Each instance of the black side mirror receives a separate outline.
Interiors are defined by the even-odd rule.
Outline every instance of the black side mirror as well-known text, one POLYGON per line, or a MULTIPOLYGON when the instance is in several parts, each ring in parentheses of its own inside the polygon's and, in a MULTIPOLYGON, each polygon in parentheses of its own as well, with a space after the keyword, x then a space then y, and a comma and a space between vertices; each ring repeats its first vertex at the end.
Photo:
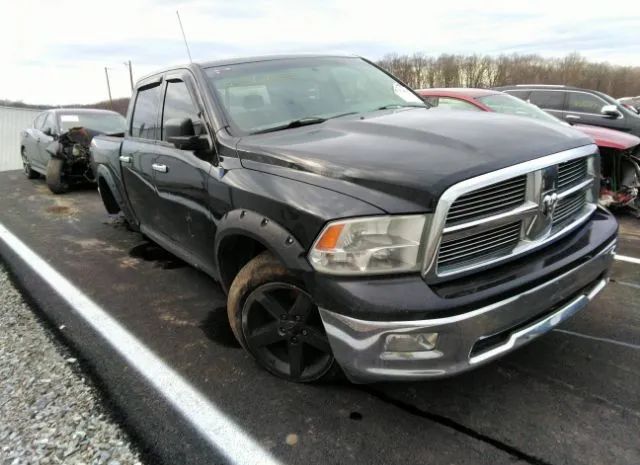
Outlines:
POLYGON ((210 148, 208 140, 204 137, 196 136, 175 136, 171 137, 167 137, 167 141, 173 144, 177 148, 181 150, 198 151, 208 150, 210 148))
POLYGON ((183 119, 168 119, 164 125, 164 135, 166 140, 177 148, 183 150, 197 151, 209 149, 209 144, 207 138, 196 136, 192 120, 188 118, 183 119))
POLYGON ((42 130, 43 134, 44 134, 51 137, 53 136, 53 132, 51 128, 46 128, 42 130))

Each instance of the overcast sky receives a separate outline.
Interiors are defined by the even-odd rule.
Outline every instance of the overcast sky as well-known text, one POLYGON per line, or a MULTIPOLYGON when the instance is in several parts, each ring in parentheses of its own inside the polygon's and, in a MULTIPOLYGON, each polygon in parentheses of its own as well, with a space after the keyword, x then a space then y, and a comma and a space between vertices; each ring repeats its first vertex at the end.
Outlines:
POLYGON ((528 2, 483 0, 379 2, 350 0, 282 1, 243 0, 228 1, 200 0, 179 2, 166 0, 41 1, 21 0, 0 0, 0 63, 0 98, 47 104, 88 103, 108 99, 103 67, 108 65, 114 98, 130 94, 126 60, 133 60, 134 79, 167 64, 186 62, 187 58, 175 11, 179 9, 195 61, 224 57, 288 52, 352 52, 375 60, 390 52, 406 53, 423 52, 433 55, 442 53, 491 54, 518 52, 558 57, 577 50, 590 60, 640 66, 640 0, 618 1, 580 1, 574 6, 562 0, 528 2))

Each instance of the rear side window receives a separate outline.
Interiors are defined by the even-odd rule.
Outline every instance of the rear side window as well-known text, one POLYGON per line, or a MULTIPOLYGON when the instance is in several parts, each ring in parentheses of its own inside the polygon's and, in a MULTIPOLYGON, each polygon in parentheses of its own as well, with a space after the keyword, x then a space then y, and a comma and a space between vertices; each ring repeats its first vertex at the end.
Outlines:
POLYGON ((162 121, 163 129, 163 135, 162 139, 166 141, 166 136, 164 133, 164 127, 167 121, 172 120, 178 120, 189 119, 192 121, 195 135, 203 135, 203 129, 201 121, 198 115, 198 111, 192 100, 186 85, 183 81, 171 81, 167 83, 162 121))
POLYGON ((153 87, 143 89, 138 91, 132 117, 131 128, 131 135, 134 137, 154 140, 158 138, 157 123, 158 107, 160 99, 160 84, 153 87))
POLYGON ((569 92, 568 111, 576 112, 600 114, 602 107, 607 104, 607 103, 595 96, 585 93, 569 92))
POLYGON ((537 106, 542 109, 551 110, 563 110, 565 93, 561 91, 553 91, 533 90, 529 97, 529 101, 537 106))

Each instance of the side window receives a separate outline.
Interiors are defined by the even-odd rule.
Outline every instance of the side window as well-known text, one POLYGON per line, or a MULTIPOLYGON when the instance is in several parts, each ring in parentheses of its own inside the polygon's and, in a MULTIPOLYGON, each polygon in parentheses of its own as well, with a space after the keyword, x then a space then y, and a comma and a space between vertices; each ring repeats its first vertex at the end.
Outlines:
POLYGON ((514 90, 508 89, 510 90, 505 90, 504 92, 518 98, 522 100, 527 101, 529 100, 529 97, 530 91, 526 90, 514 90))
POLYGON ((47 113, 46 118, 42 127, 42 131, 50 130, 52 133, 56 133, 56 128, 55 117, 54 113, 47 113))
POLYGON ((561 91, 554 91, 534 90, 530 93, 529 101, 537 106, 542 109, 549 110, 563 110, 564 99, 565 93, 561 91))
POLYGON ((190 119, 193 125, 194 131, 194 135, 200 136, 205 132, 195 105, 192 100, 186 85, 183 81, 168 81, 166 89, 162 121, 163 134, 162 135, 162 140, 167 140, 164 128, 167 122, 171 120, 179 120, 190 119))
POLYGON ((600 99, 590 94, 574 92, 569 92, 568 111, 600 114, 602 107, 607 104, 600 99))
POLYGON ((456 98, 444 97, 438 97, 438 103, 435 108, 450 110, 455 110, 478 111, 482 111, 481 109, 470 103, 456 98))
POLYGON ((135 105, 133 112, 131 126, 131 135, 135 137, 153 140, 157 139, 159 135, 156 130, 158 105, 160 100, 160 85, 140 90, 137 93, 135 105))
POLYGON ((46 113, 42 113, 36 117, 34 121, 33 126, 36 129, 42 129, 42 127, 44 120, 46 116, 46 113))

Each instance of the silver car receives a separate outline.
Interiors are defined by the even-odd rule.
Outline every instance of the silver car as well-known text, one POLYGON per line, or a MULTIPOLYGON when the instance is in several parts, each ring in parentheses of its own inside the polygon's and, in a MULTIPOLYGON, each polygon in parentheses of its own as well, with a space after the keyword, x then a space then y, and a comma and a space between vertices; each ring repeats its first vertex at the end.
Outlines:
POLYGON ((81 182, 93 182, 93 175, 89 165, 89 145, 96 134, 119 134, 124 132, 126 123, 122 115, 112 111, 89 109, 70 109, 47 110, 36 117, 32 127, 21 131, 21 153, 25 175, 31 179, 44 175, 51 191, 57 194, 66 192, 70 185, 81 182))

